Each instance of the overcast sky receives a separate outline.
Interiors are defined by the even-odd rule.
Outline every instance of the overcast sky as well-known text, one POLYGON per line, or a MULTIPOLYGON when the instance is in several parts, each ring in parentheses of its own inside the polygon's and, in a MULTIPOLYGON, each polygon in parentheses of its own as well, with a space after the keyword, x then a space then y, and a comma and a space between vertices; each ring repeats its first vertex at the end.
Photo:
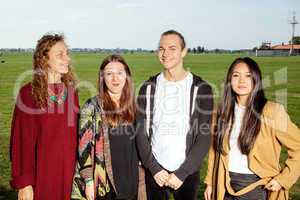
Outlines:
MULTIPOLYGON (((0 0, 0 15, 1 19, 0 28, 0 48, 34 48, 38 39, 47 32, 57 32, 62 33, 66 36, 68 45, 73 48, 79 47, 98 48, 133 48, 156 49, 160 34, 164 31, 170 29, 178 30, 185 36, 188 47, 203 46, 209 49, 217 48, 232 49, 252 48, 261 44, 262 41, 271 41, 273 45, 283 42, 288 42, 291 36, 292 29, 289 22, 292 18, 293 11, 297 12, 295 17, 300 21, 300 0, 179 0, 54 0, 0 0)), ((296 28, 296 34, 300 36, 300 24, 296 28)))

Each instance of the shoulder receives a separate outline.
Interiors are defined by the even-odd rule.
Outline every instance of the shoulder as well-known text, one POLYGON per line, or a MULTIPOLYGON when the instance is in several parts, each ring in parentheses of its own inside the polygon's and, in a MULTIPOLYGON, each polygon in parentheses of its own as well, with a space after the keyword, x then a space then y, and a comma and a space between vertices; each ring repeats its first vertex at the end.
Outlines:
POLYGON ((156 85, 157 80, 158 76, 162 73, 159 73, 154 75, 149 77, 149 79, 148 79, 142 83, 141 88, 140 86, 139 94, 144 94, 146 93, 146 89, 148 86, 155 87, 156 85))
POLYGON ((29 97, 33 95, 31 95, 32 93, 32 87, 30 82, 28 83, 27 83, 20 88, 19 92, 19 96, 25 97, 29 96, 29 97))
POLYGON ((281 113, 285 113, 286 112, 284 106, 282 104, 272 101, 267 101, 263 109, 263 114, 270 117, 273 117, 281 113))
POLYGON ((199 76, 194 74, 195 73, 191 73, 193 78, 193 84, 196 86, 203 88, 210 89, 211 91, 211 87, 210 85, 207 81, 203 79, 199 76))
POLYGON ((206 81, 201 78, 201 77, 194 74, 192 74, 193 76, 193 85, 196 87, 198 87, 198 91, 197 94, 202 96, 203 95, 209 95, 209 96, 213 95, 212 88, 210 84, 206 81))
POLYGON ((32 93, 32 87, 30 82, 28 83, 27 83, 21 87, 17 96, 16 103, 19 106, 26 106, 31 108, 36 107, 35 103, 32 93))
POLYGON ((70 84, 71 85, 67 85, 67 89, 72 92, 77 94, 78 92, 77 88, 74 87, 74 86, 70 84))
POLYGON ((90 98, 83 104, 83 105, 81 109, 80 110, 80 114, 83 115, 90 115, 94 113, 98 105, 97 96, 95 96, 90 98))

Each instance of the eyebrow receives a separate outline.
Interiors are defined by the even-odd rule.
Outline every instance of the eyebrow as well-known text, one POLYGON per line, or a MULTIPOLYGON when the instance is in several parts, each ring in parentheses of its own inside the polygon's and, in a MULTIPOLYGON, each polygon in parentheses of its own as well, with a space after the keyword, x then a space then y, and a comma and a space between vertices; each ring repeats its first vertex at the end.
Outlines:
MULTIPOLYGON (((176 48, 178 46, 174 45, 170 45, 172 46, 167 46, 166 48, 176 48)), ((164 47, 160 46, 159 45, 159 49, 165 49, 164 47)))
POLYGON ((110 69, 106 69, 108 70, 104 70, 104 72, 114 72, 114 71, 118 72, 123 71, 127 71, 124 69, 116 70, 110 69))
MULTIPOLYGON (((234 71, 232 72, 235 73, 240 73, 242 72, 234 71)), ((248 72, 244 72, 247 73, 252 73, 250 71, 246 71, 248 72)))
POLYGON ((70 51, 66 50, 67 51, 62 50, 58 50, 57 53, 62 53, 67 52, 68 53, 70 51))

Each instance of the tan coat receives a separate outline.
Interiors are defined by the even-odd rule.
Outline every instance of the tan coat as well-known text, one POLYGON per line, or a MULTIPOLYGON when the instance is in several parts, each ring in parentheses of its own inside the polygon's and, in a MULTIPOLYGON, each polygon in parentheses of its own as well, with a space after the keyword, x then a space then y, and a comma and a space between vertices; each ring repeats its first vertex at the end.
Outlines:
POLYGON ((223 200, 226 190, 232 195, 238 196, 246 193, 259 185, 264 185, 270 181, 273 178, 281 184, 282 188, 279 192, 269 192, 268 196, 268 200, 288 200, 288 190, 297 180, 300 174, 300 130, 290 119, 283 106, 279 104, 270 101, 265 104, 262 116, 261 130, 251 151, 248 156, 249 168, 257 175, 261 178, 260 180, 239 191, 235 192, 230 185, 230 179, 228 169, 228 154, 229 150, 228 141, 228 129, 226 135, 224 138, 224 148, 226 155, 220 154, 220 161, 216 173, 218 178, 213 181, 213 174, 217 167, 214 169, 216 154, 212 144, 209 151, 209 155, 207 175, 205 179, 205 183, 214 187, 217 187, 216 198, 218 200, 223 200), (288 157, 283 168, 282 169, 279 163, 282 145, 286 147, 288 151, 288 157))

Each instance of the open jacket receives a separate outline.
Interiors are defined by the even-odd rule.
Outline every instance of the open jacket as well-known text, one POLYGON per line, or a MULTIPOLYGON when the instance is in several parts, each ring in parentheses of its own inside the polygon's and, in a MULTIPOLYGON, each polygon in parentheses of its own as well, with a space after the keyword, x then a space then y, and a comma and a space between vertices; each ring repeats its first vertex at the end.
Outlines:
POLYGON ((268 191, 268 200, 288 200, 288 190, 297 180, 300 174, 300 132, 298 128, 290 119, 283 106, 277 103, 268 101, 264 107, 261 120, 261 128, 253 147, 248 156, 249 169, 261 178, 260 180, 239 191, 234 191, 230 185, 230 180, 228 168, 229 156, 229 151, 228 140, 229 130, 227 130, 227 134, 225 135, 223 144, 224 146, 225 154, 217 154, 212 143, 209 152, 207 175, 205 179, 205 184, 212 185, 214 193, 213 196, 218 200, 223 200, 226 190, 232 195, 237 196, 244 194, 261 185, 262 186, 267 184, 273 178, 280 183, 282 189, 277 192, 268 191), (282 146, 286 147, 288 154, 285 164, 282 168, 279 163, 282 146))
POLYGON ((136 149, 134 129, 131 128, 132 124, 124 125, 120 125, 111 132, 112 128, 106 126, 102 119, 103 112, 99 105, 96 97, 89 99, 82 108, 80 113, 78 158, 74 177, 72 193, 72 199, 85 199, 85 186, 90 180, 94 180, 97 196, 103 196, 112 189, 115 191, 117 198, 127 199, 136 197, 138 190, 138 159, 136 149))
MULTIPOLYGON (((199 77, 193 74, 193 80, 190 95, 190 128, 186 138, 186 157, 184 161, 178 169, 173 172, 180 180, 184 181, 187 176, 199 171, 203 160, 207 153, 209 148, 211 122, 213 106, 213 96, 211 86, 199 77)), ((154 101, 156 82, 158 74, 145 81, 140 90, 137 101, 138 103, 137 132, 136 141, 142 163, 151 173, 153 175, 163 169, 155 158, 152 152, 151 144, 153 117, 154 101)))

